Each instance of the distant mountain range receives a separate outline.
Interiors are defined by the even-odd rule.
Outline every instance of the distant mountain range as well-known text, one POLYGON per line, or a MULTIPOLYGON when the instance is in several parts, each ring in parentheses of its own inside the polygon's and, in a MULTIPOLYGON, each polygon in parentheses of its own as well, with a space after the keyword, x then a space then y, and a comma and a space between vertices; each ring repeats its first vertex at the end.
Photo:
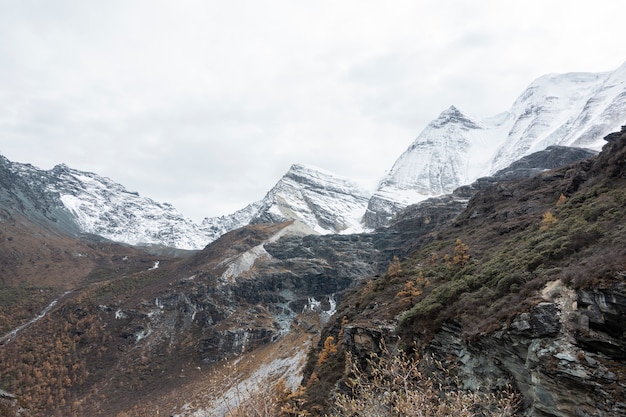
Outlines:
POLYGON ((533 82, 506 112, 487 118, 472 116, 452 106, 443 112, 424 129, 383 178, 374 194, 370 195, 350 180, 310 166, 294 165, 263 198, 230 215, 204 219, 201 224, 194 223, 169 204, 161 203, 126 190, 123 186, 96 174, 78 171, 64 165, 58 165, 47 172, 31 165, 16 163, 0 156, 0 178, 4 205, 0 208, 11 211, 28 211, 42 222, 50 222, 66 232, 91 234, 133 245, 156 245, 181 249, 200 249, 227 232, 249 224, 268 223, 295 220, 303 234, 356 233, 384 226, 405 207, 431 197, 450 193, 458 187, 492 174, 525 156, 553 145, 581 147, 599 150, 606 134, 619 129, 623 121, 619 116, 626 113, 626 63, 611 73, 573 73, 543 76, 533 82))

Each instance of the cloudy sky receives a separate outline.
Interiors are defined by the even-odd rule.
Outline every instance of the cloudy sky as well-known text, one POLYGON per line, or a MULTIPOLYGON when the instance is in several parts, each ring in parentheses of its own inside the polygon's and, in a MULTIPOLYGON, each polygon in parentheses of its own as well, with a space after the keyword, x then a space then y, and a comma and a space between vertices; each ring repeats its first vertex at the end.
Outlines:
POLYGON ((309 164, 371 184, 383 175, 431 119, 452 104, 469 113, 486 117, 505 110, 532 80, 546 73, 614 70, 626 60, 626 38, 622 33, 626 2, 611 0, 580 1, 350 0, 227 0, 0 0, 0 153, 11 160, 49 169, 59 163, 106 176, 132 190, 161 202, 169 202, 193 220, 229 213, 261 198, 294 163, 309 164))

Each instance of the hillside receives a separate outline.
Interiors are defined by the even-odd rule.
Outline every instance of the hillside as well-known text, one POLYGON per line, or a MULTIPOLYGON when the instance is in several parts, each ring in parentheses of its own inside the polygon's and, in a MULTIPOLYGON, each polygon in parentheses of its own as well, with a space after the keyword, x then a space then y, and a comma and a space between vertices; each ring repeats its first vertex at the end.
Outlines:
MULTIPOLYGON (((302 237, 298 225, 290 223, 255 225, 228 233, 204 250, 185 258, 154 257, 135 249, 108 243, 98 243, 90 250, 66 236, 60 237, 58 262, 67 266, 64 271, 49 270, 55 278, 42 281, 4 283, 3 288, 14 302, 24 306, 20 315, 15 314, 15 304, 3 306, 5 334, 0 341, 0 359, 4 365, 0 387, 12 395, 33 415, 154 415, 159 409, 189 415, 193 412, 219 407, 233 380, 240 381, 246 373, 253 376, 269 368, 272 384, 283 374, 293 390, 298 385, 306 352, 316 339, 319 325, 334 312, 334 295, 348 287, 355 279, 377 273, 377 264, 386 264, 388 256, 378 255, 373 237, 336 235, 302 237), (86 261, 74 269, 65 256, 86 261), (254 358, 245 369, 236 365, 242 358, 254 358), (81 250, 79 257, 68 246, 73 243, 81 250), (63 281, 71 273, 75 274, 74 281, 63 281)), ((31 248, 48 245, 47 235, 32 241, 28 259, 38 255, 31 248)), ((17 244, 15 239, 2 241, 6 245, 17 244)), ((35 234, 36 229, 27 228, 29 235, 35 234)), ((41 255, 41 262, 53 261, 41 255)))
POLYGON ((349 292, 338 307, 337 313, 322 334, 322 341, 331 336, 341 341, 331 359, 320 366, 309 361, 307 401, 326 409, 336 383, 345 388, 344 361, 346 351, 362 361, 372 353, 380 354, 380 342, 434 357, 449 374, 448 378, 458 378, 461 388, 497 393, 511 386, 520 394, 522 415, 543 416, 621 416, 626 412, 626 285, 626 126, 621 132, 607 136, 608 142, 599 156, 564 168, 545 172, 533 178, 496 183, 477 193, 464 211, 448 224, 419 239, 412 253, 400 261, 392 263, 386 273, 349 292))

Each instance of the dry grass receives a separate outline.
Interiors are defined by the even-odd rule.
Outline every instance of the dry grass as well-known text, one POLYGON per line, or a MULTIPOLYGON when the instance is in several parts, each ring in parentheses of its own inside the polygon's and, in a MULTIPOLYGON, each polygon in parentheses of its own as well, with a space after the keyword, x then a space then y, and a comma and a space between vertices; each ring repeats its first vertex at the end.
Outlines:
POLYGON ((373 355, 367 362, 367 369, 363 369, 353 360, 348 357, 349 376, 346 382, 349 392, 337 394, 330 417, 346 417, 350 416, 369 417, 446 417, 450 416, 465 417, 480 415, 487 415, 495 417, 506 417, 514 415, 519 405, 519 397, 511 390, 489 394, 467 391, 459 388, 460 382, 440 367, 446 382, 422 371, 422 362, 418 356, 410 357, 401 352, 392 355, 383 345, 380 355, 373 355))

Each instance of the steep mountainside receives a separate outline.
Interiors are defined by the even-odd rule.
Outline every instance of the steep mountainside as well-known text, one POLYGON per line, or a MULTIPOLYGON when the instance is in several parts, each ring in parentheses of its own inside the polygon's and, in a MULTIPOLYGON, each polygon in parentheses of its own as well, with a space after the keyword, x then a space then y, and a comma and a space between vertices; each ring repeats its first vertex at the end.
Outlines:
POLYGON ((196 249, 206 245, 207 239, 206 234, 190 220, 185 218, 170 205, 165 203, 161 204, 132 192, 127 191, 123 186, 96 174, 75 170, 63 165, 57 165, 51 170, 42 170, 28 164, 14 163, 0 156, 0 192, 7 197, 0 202, 0 208, 12 213, 20 213, 31 219, 37 219, 40 223, 57 228, 61 233, 77 235, 81 233, 97 235, 111 240, 134 245, 156 244, 183 249, 196 249))
POLYGON ((371 199, 363 220, 366 227, 377 227, 383 225, 402 208, 432 196, 448 193, 458 186, 469 183, 481 176, 489 175, 509 165, 521 157, 553 145, 585 147, 598 150, 602 147, 604 136, 620 127, 626 107, 626 63, 615 71, 607 73, 573 73, 543 76, 533 82, 506 112, 487 118, 471 116, 453 107, 446 110, 423 130, 413 143, 398 159, 391 170, 380 183, 379 188, 371 199))
MULTIPOLYGON (((15 329, 5 328, 5 337, 0 338, 0 359, 5 367, 0 379, 0 387, 20 399, 34 415, 138 415, 157 415, 160 409, 176 415, 214 415, 217 400, 225 399, 217 388, 232 388, 228 379, 224 380, 224 364, 235 366, 239 357, 249 358, 246 372, 261 372, 260 352, 266 352, 274 383, 281 376, 290 381, 289 387, 295 390, 300 380, 305 354, 316 339, 320 323, 333 314, 340 292, 359 279, 377 274, 390 258, 382 239, 366 235, 300 236, 299 227, 292 222, 249 226, 229 233, 185 260, 159 259, 134 272, 124 265, 137 265, 139 254, 132 248, 123 256, 110 257, 109 264, 78 284, 71 293, 61 294, 55 287, 61 283, 52 281, 57 299, 40 315, 36 309, 31 314, 37 318, 22 328, 17 319, 11 321, 15 329)), ((233 369, 238 380, 244 370, 239 366, 233 369)), ((91 259, 95 252, 86 252, 84 258, 91 259)), ((59 280, 64 273, 52 270, 59 280)), ((36 295, 39 287, 33 286, 36 295)))
MULTIPOLYGON (((468 203, 479 191, 483 191, 498 182, 532 177, 548 170, 562 167, 598 155, 593 151, 579 148, 558 146, 550 146, 544 150, 533 153, 515 162, 508 167, 498 171, 491 176, 479 178, 471 184, 459 187, 451 193, 436 197, 432 197, 403 209, 389 221, 388 226, 394 230, 414 230, 429 231, 439 227, 457 216, 466 208, 468 203)), ((406 254, 410 253, 416 245, 412 245, 408 237, 403 240, 406 254)))
POLYGON ((45 174, 31 165, 14 163, 0 155, 0 212, 3 218, 8 218, 13 214, 21 214, 28 219, 41 225, 47 225, 51 224, 67 233, 71 234, 80 232, 72 216, 64 207, 57 197, 47 192, 47 182, 45 174))
MULTIPOLYGON (((519 416, 623 416, 626 410, 626 125, 620 133, 609 134, 601 155, 563 168, 544 172, 532 178, 493 183, 477 192, 463 211, 448 223, 421 237, 402 261, 393 263, 385 274, 347 292, 322 335, 321 341, 331 337, 343 341, 324 363, 309 361, 306 399, 320 407, 328 407, 337 391, 350 393, 344 366, 345 353, 351 354, 353 362, 366 364, 371 354, 388 355, 379 345, 386 341, 390 353, 396 348, 417 352, 419 357, 431 357, 435 361, 422 363, 424 372, 440 380, 443 391, 473 390, 507 396, 511 388, 520 396, 519 416)), ((385 395, 384 390, 370 402, 392 407, 397 396, 385 395)), ((424 392, 413 391, 415 402, 423 397, 424 392)), ((403 213, 407 222, 412 213, 403 213)), ((318 352, 325 350, 320 341, 318 352)))

